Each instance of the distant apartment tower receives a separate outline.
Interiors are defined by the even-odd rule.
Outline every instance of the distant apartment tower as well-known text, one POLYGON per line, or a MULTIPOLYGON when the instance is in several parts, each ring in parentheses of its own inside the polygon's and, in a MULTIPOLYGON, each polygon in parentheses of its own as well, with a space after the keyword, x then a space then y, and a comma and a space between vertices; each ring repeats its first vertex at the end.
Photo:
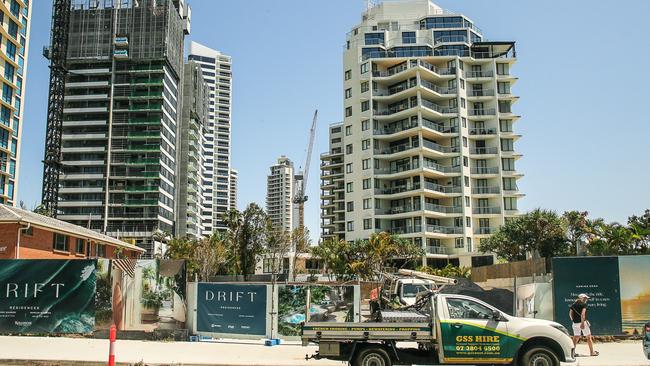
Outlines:
POLYGON ((234 169, 230 169, 230 185, 229 208, 232 209, 237 209, 237 193, 238 175, 238 171, 234 169))
POLYGON ((11 0, 0 2, 0 26, 4 32, 0 44, 0 55, 3 80, 2 99, 0 109, 0 203, 15 206, 17 199, 17 193, 20 158, 22 128, 25 91, 28 48, 30 33, 31 3, 24 1, 11 0))
POLYGON ((204 199, 203 188, 205 151, 204 145, 208 121, 209 89, 203 78, 201 67, 192 60, 184 65, 182 107, 182 112, 179 132, 178 165, 179 177, 178 196, 177 200, 178 206, 177 236, 198 238, 203 236, 204 230, 201 214, 204 210, 204 199))
POLYGON ((204 77, 209 87, 209 118, 205 144, 206 157, 205 161, 204 196, 207 202, 202 216, 206 235, 216 230, 225 230, 226 226, 221 218, 230 206, 230 192, 232 188, 230 180, 231 136, 231 110, 232 86, 231 57, 220 52, 195 42, 190 43, 188 59, 197 62, 202 68, 204 77))
POLYGON ((161 254, 162 246, 155 238, 157 233, 176 234, 176 202, 179 182, 177 176, 177 143, 180 120, 180 100, 182 96, 183 50, 184 35, 189 32, 189 8, 180 0, 144 0, 125 2, 114 8, 111 2, 85 1, 74 0, 70 14, 66 88, 64 108, 61 163, 63 167, 58 194, 59 219, 90 228, 138 245, 146 250, 145 257, 161 254))
POLYGON ((295 186, 294 167, 292 161, 285 156, 282 156, 278 159, 276 164, 270 167, 270 173, 267 178, 267 197, 266 199, 267 213, 273 227, 279 229, 290 231, 294 228, 297 220, 294 210, 294 205, 293 201, 295 194, 295 186))
POLYGON ((515 61, 515 42, 487 41, 471 20, 460 14, 450 14, 428 0, 409 0, 400 2, 385 2, 366 11, 361 23, 348 33, 343 58, 344 122, 330 127, 330 151, 322 156, 322 237, 350 240, 366 238, 374 232, 389 231, 420 245, 427 252, 422 262, 436 267, 448 263, 472 267, 492 262, 492 257, 477 253, 478 244, 508 219, 518 214, 517 201, 522 195, 517 188, 517 181, 522 175, 515 171, 515 162, 522 156, 514 151, 514 142, 520 137, 512 132, 518 118, 510 108, 518 98, 512 95, 511 86, 517 79, 508 72, 515 61))

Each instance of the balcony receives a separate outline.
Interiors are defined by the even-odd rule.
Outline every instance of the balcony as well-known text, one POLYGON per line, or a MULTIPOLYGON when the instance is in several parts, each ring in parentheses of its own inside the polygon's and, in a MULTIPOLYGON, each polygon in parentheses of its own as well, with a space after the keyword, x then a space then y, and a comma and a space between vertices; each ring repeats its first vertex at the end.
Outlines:
MULTIPOLYGON (((456 68, 440 68, 434 65, 422 60, 418 60, 417 62, 411 62, 403 64, 401 67, 395 68, 388 71, 373 71, 372 76, 376 78, 383 77, 389 77, 393 76, 410 69, 418 66, 426 69, 438 75, 444 75, 444 76, 456 74, 456 68)), ((381 51, 372 53, 365 58, 378 57, 402 57, 401 55, 396 55, 394 51, 381 51)))
POLYGON ((454 250, 451 250, 448 248, 440 246, 427 246, 426 253, 428 254, 441 255, 445 255, 452 254, 454 250))
POLYGON ((392 234, 400 235, 407 234, 420 233, 422 230, 420 226, 416 226, 414 227, 396 227, 384 230, 380 229, 378 230, 382 231, 386 231, 392 234))
POLYGON ((421 80, 421 85, 425 88, 435 92, 442 95, 447 95, 454 94, 458 91, 456 87, 441 87, 433 83, 426 80, 421 80))
POLYGON ((494 108, 490 108, 484 109, 478 108, 480 109, 469 109, 468 111, 468 115, 471 116, 495 116, 496 114, 496 109, 494 108))
POLYGON ((465 71, 465 77, 466 79, 475 78, 490 78, 494 76, 494 75, 493 71, 489 70, 483 70, 475 71, 467 70, 469 71, 465 71))
POLYGON ((470 150, 470 154, 477 155, 484 155, 497 154, 498 152, 498 148, 496 147, 479 147, 475 148, 471 148, 470 150))
POLYGON ((500 214, 501 212, 501 208, 499 207, 475 207, 473 210, 473 214, 481 215, 500 214))
POLYGON ((471 174, 498 174, 499 172, 499 167, 473 167, 475 168, 471 168, 471 174))
POLYGON ((498 186, 493 186, 491 187, 473 187, 472 189, 472 193, 475 194, 499 194, 500 192, 500 187, 498 186))
POLYGON ((380 149, 376 149, 374 150, 374 154, 385 155, 393 154, 406 151, 417 148, 420 145, 408 143, 407 144, 403 144, 385 148, 380 149))
POLYGON ((437 171, 443 173, 458 173, 462 170, 460 166, 444 166, 428 160, 424 160, 423 165, 423 167, 429 169, 437 171))
POLYGON ((395 174, 408 171, 413 169, 417 169, 419 167, 417 166, 412 166, 411 164, 407 164, 405 165, 401 165, 397 167, 383 168, 376 168, 374 169, 374 173, 378 175, 383 174, 395 174))
POLYGON ((398 126, 395 126, 391 127, 385 126, 381 129, 376 129, 373 131, 374 135, 389 135, 408 130, 419 126, 417 122, 414 123, 412 122, 398 126))
POLYGON ((416 208, 410 205, 403 205, 401 206, 396 206, 388 208, 382 209, 375 209, 375 214, 380 215, 389 215, 406 213, 416 211, 420 208, 416 208))
POLYGON ((423 146, 428 149, 434 150, 443 153, 457 153, 460 151, 460 147, 456 146, 443 146, 431 141, 425 139, 424 141, 423 139, 423 146))
POLYGON ((447 194, 456 193, 461 193, 462 191, 462 187, 460 186, 456 186, 448 185, 446 186, 430 182, 425 182, 424 185, 424 189, 434 191, 447 194))
POLYGON ((495 90, 493 89, 475 89, 473 90, 468 92, 467 96, 471 98, 472 97, 483 97, 494 96, 495 94, 495 90))
POLYGON ((496 128, 474 128, 469 130, 469 135, 472 136, 477 136, 492 135, 496 135, 497 131, 496 132, 496 128))
POLYGON ((461 227, 450 227, 435 225, 426 225, 426 232, 428 233, 445 234, 452 235, 463 234, 463 228, 461 227))
POLYGON ((379 116, 388 116, 405 111, 412 108, 416 106, 417 105, 412 105, 408 103, 404 103, 397 106, 385 109, 380 109, 372 111, 374 115, 379 116))
POLYGON ((449 126, 423 118, 422 121, 423 127, 442 133, 457 133, 458 131, 458 127, 456 126, 449 126))
POLYGON ((446 214, 451 214, 462 213, 463 208, 460 206, 445 206, 434 204, 429 203, 425 203, 425 210, 428 211, 436 212, 446 214))
POLYGON ((435 111, 441 114, 453 114, 458 112, 458 108, 456 107, 446 107, 440 106, 432 102, 422 98, 421 102, 422 106, 435 111))
POLYGON ((474 234, 479 235, 489 235, 494 233, 499 228, 493 227, 480 227, 476 229, 475 228, 474 234))
POLYGON ((376 188, 375 190, 375 194, 380 195, 388 195, 397 194, 405 192, 408 192, 420 189, 420 185, 400 185, 402 186, 398 186, 383 188, 376 188))

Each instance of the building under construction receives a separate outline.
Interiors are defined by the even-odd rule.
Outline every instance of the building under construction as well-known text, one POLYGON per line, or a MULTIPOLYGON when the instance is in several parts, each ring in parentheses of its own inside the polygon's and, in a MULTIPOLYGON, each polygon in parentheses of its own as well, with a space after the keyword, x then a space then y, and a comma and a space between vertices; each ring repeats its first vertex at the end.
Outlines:
POLYGON ((72 0, 67 22, 67 50, 65 64, 65 89, 61 123, 58 127, 48 117, 48 139, 60 136, 60 151, 52 153, 59 169, 47 169, 48 159, 46 154, 45 183, 58 180, 58 184, 44 185, 44 199, 49 195, 56 197, 55 214, 60 219, 130 241, 147 250, 146 257, 160 252, 156 239, 160 233, 174 234, 176 221, 177 153, 183 67, 183 37, 189 33, 190 10, 182 0, 72 0))

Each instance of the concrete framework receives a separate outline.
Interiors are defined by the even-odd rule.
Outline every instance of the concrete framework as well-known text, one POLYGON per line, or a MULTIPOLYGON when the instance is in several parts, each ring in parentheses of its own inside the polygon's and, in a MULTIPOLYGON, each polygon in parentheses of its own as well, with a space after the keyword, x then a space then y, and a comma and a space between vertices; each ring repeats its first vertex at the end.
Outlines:
POLYGON ((142 0, 135 2, 122 2, 114 9, 111 2, 80 1, 74 0, 70 15, 68 54, 62 141, 62 171, 58 196, 59 218, 63 220, 127 240, 146 249, 146 258, 162 251, 153 237, 156 232, 175 233, 177 186, 177 145, 180 105, 183 41, 189 30, 189 9, 181 0, 142 0))
POLYGON ((515 162, 522 156, 514 151, 514 143, 520 136, 512 131, 519 117, 510 108, 518 98, 511 93, 511 87, 517 79, 509 71, 515 60, 514 42, 488 42, 471 20, 460 14, 450 14, 428 0, 409 0, 398 2, 385 2, 364 12, 361 23, 348 33, 343 58, 344 122, 330 127, 330 150, 322 156, 322 237, 349 240, 366 238, 373 232, 388 231, 413 241, 427 252, 423 262, 437 267, 449 262, 466 266, 490 263, 492 257, 480 256, 476 249, 481 239, 488 236, 507 219, 518 214, 516 201, 522 196, 515 183, 523 176, 515 170, 515 162))
POLYGON ((227 226, 223 223, 222 216, 231 206, 230 193, 233 189, 233 184, 230 179, 231 175, 231 167, 230 163, 231 153, 231 132, 232 64, 231 57, 196 42, 190 42, 188 59, 197 63, 202 67, 204 77, 209 87, 209 118, 204 147, 206 155, 204 167, 205 177, 203 182, 206 204, 202 216, 205 234, 209 234, 216 230, 225 230, 227 226))
POLYGON ((178 207, 177 236, 182 237, 190 236, 196 238, 203 236, 205 228, 201 219, 201 214, 205 209, 204 188, 202 182, 204 181, 205 149, 206 132, 208 128, 208 113, 209 89, 203 77, 201 67, 193 61, 184 64, 182 111, 179 135, 179 149, 178 160, 179 182, 177 203, 178 207))
POLYGON ((26 79, 27 59, 29 48, 30 30, 30 22, 32 6, 22 0, 0 1, 0 8, 2 36, 0 43, 0 75, 2 75, 2 97, 0 101, 0 203, 15 205, 17 201, 22 129, 26 79))

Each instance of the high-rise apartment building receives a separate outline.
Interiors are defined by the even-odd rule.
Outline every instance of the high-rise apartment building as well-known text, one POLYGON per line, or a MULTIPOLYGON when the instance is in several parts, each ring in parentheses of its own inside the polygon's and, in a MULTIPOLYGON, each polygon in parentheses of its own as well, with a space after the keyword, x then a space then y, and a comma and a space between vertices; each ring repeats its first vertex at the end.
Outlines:
POLYGON ((28 48, 30 33, 31 4, 26 1, 18 0, 0 1, 0 25, 3 35, 0 42, 0 72, 3 76, 2 83, 2 97, 0 103, 0 203, 10 205, 16 205, 21 144, 21 138, 24 103, 24 86, 26 82, 26 75, 28 48))
POLYGON ((277 159, 277 164, 270 166, 270 173, 267 177, 267 195, 266 199, 267 213, 273 227, 277 229, 282 229, 288 232, 292 230, 296 226, 297 218, 295 211, 295 206, 293 202, 296 191, 293 162, 284 155, 277 159))
POLYGON ((229 209, 237 209, 237 191, 238 175, 238 171, 234 169, 230 169, 230 186, 229 205, 229 209))
POLYGON ((225 230, 226 227, 222 219, 223 214, 230 208, 230 200, 229 196, 231 189, 230 175, 231 137, 231 110, 232 84, 231 57, 220 52, 195 42, 190 43, 188 59, 197 62, 202 68, 204 77, 209 87, 209 119, 205 145, 206 157, 204 166, 205 172, 204 183, 204 196, 207 202, 202 217, 205 228, 205 233, 208 234, 215 230, 225 230))
POLYGON ((208 119, 209 89, 204 80, 201 67, 191 60, 184 65, 182 107, 182 113, 179 134, 178 163, 179 180, 177 201, 178 205, 177 236, 198 238, 203 236, 204 230, 201 214, 204 210, 204 200, 203 187, 204 171, 203 167, 206 155, 204 149, 208 119))
POLYGON ((146 258, 160 252, 163 248, 153 238, 157 231, 175 234, 177 188, 180 183, 177 178, 178 130, 180 118, 180 100, 182 96, 183 48, 184 35, 189 32, 189 10, 182 0, 142 0, 130 2, 99 2, 92 0, 74 0, 70 14, 68 50, 66 64, 67 70, 63 122, 61 163, 63 167, 58 194, 59 219, 90 228, 130 241, 147 250, 146 258))
POLYGON ((515 170, 515 162, 522 156, 514 151, 514 143, 520 137, 512 131, 519 117, 512 112, 512 105, 518 98, 511 93, 511 87, 517 79, 509 73, 515 59, 515 43, 510 41, 487 41, 475 23, 463 15, 449 13, 427 0, 409 0, 398 2, 385 2, 363 13, 362 22, 348 33, 343 58, 344 121, 330 127, 330 151, 322 156, 322 238, 361 239, 379 231, 389 231, 422 246, 426 253, 423 263, 435 266, 451 263, 466 266, 490 263, 493 257, 479 254, 476 249, 481 239, 488 236, 507 219, 518 214, 517 201, 522 195, 517 188, 517 181, 522 175, 515 170))

